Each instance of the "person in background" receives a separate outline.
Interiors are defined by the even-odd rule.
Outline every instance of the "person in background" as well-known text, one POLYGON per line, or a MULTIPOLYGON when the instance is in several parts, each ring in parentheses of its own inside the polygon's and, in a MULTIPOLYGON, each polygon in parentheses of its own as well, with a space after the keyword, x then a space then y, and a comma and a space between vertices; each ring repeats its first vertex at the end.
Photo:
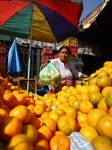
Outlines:
MULTIPOLYGON (((38 83, 40 90, 37 90, 37 94, 43 96, 45 95, 43 94, 46 94, 49 89, 48 86, 44 86, 39 83, 39 80, 38 83)), ((45 58, 44 64, 41 65, 40 70, 40 71, 47 66, 47 65, 50 61, 46 55, 45 58)))
POLYGON ((62 88, 62 87, 66 85, 66 86, 71 87, 69 86, 73 86, 75 87, 77 83, 76 84, 76 79, 83 78, 88 78, 88 75, 82 73, 76 70, 74 63, 68 60, 67 60, 70 53, 70 51, 69 47, 65 46, 62 46, 59 50, 59 58, 53 59, 50 60, 50 62, 54 64, 59 70, 61 75, 61 83, 57 86, 49 86, 49 90, 50 90, 52 94, 55 93, 59 92, 62 88))
POLYGON ((8 74, 4 68, 2 67, 0 67, 0 76, 4 77, 2 78, 7 78, 9 81, 9 77, 8 74))

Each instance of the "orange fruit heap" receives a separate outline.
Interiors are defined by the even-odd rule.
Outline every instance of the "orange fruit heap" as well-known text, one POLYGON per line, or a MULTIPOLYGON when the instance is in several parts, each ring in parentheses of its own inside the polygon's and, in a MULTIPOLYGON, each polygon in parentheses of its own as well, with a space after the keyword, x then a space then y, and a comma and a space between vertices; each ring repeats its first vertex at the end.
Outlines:
POLYGON ((38 150, 52 150, 59 149, 70 150, 70 140, 67 136, 74 132, 79 132, 87 141, 91 143, 96 150, 98 149, 107 150, 112 149, 112 87, 112 61, 105 61, 103 66, 91 74, 89 80, 83 79, 83 85, 79 83, 76 87, 70 86, 63 86, 61 91, 55 94, 46 94, 42 97, 20 90, 17 86, 15 86, 7 80, 0 77, 0 146, 5 149, 12 149, 19 150, 17 149, 38 150))

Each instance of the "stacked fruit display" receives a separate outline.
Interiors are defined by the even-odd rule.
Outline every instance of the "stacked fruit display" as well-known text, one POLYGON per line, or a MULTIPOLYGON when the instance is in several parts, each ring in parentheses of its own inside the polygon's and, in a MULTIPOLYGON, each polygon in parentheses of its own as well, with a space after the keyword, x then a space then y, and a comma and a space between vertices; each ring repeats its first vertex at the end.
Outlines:
POLYGON ((90 75, 90 78, 86 79, 80 84, 78 84, 76 88, 72 87, 63 86, 62 90, 55 94, 46 94, 42 97, 20 90, 20 89, 1 77, 0 78, 0 149, 15 150, 25 149, 30 150, 54 150, 63 148, 65 150, 70 150, 70 140, 67 136, 76 131, 80 133, 87 141, 91 143, 95 150, 99 150, 100 149, 104 150, 108 149, 112 149, 112 61, 108 61, 103 64, 103 67, 99 69, 95 72, 90 75))

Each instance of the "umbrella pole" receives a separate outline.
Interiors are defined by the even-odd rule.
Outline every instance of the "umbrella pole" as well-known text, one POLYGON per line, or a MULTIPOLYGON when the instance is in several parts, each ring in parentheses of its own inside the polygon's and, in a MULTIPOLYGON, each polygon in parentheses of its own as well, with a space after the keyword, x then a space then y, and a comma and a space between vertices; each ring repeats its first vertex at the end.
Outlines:
MULTIPOLYGON (((33 19, 34 5, 34 1, 32 0, 32 4, 33 4, 32 10, 31 23, 31 28, 30 41, 30 47, 29 52, 28 65, 28 80, 30 77, 30 71, 31 57, 31 53, 32 39, 32 33, 33 23, 33 19)), ((27 83, 27 92, 29 92, 29 80, 27 83)))

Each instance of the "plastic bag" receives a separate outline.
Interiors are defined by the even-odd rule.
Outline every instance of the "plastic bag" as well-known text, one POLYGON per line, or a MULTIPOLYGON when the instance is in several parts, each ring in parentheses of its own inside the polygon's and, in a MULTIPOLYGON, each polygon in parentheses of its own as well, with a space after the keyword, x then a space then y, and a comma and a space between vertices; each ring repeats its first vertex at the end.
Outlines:
POLYGON ((48 63, 47 67, 43 68, 40 72, 39 74, 39 78, 40 84, 45 85, 43 86, 48 85, 57 86, 61 81, 61 77, 60 72, 58 68, 53 65, 55 64, 49 63, 48 63))

